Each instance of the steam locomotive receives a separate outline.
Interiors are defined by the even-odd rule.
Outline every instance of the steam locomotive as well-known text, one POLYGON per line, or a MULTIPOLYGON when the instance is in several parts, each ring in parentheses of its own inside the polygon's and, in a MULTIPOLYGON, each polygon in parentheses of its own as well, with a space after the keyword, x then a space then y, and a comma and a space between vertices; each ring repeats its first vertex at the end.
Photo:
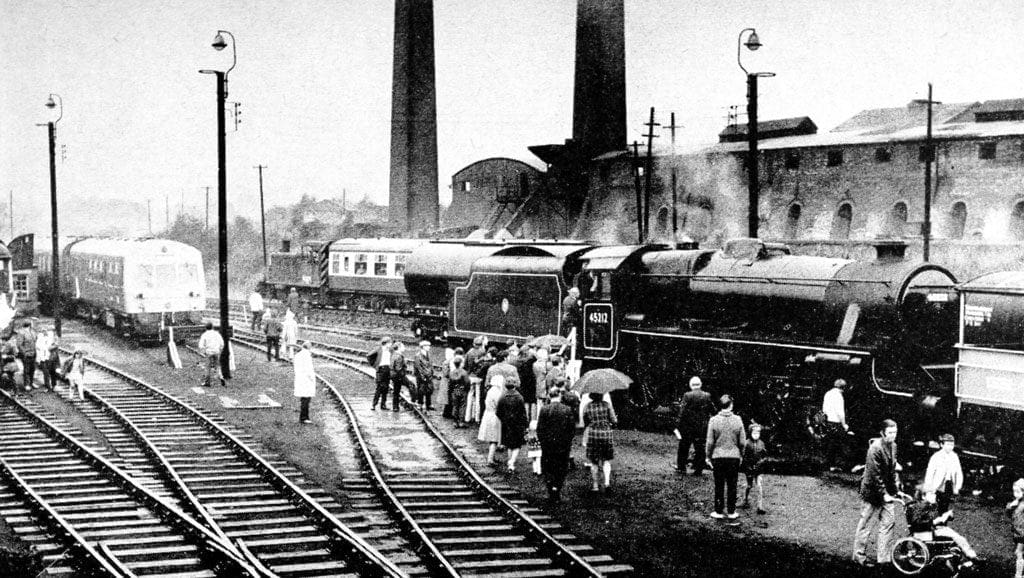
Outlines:
POLYGON ((903 243, 879 243, 877 259, 871 262, 792 255, 786 246, 748 238, 727 242, 722 250, 677 250, 663 246, 603 247, 584 254, 579 284, 582 294, 582 347, 585 367, 610 364, 635 377, 638 385, 630 391, 633 407, 648 411, 679 396, 687 375, 700 375, 714 393, 733 393, 738 411, 786 436, 800 434, 820 405, 823 394, 837 377, 847 380, 847 416, 853 431, 871 434, 882 417, 894 417, 923 439, 952 424, 951 388, 957 318, 956 278, 939 265, 905 262, 903 243))

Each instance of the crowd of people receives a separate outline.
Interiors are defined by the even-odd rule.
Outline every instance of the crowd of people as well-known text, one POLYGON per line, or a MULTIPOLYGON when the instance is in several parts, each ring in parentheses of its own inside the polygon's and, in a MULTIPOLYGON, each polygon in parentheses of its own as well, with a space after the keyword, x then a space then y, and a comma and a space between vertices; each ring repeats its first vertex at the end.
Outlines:
POLYGON ((37 331, 32 319, 24 319, 17 323, 18 327, 12 332, 11 336, 0 344, 0 382, 4 388, 15 394, 30 392, 37 389, 53 392, 61 379, 70 383, 70 395, 84 400, 83 387, 85 369, 84 352, 76 349, 72 356, 62 363, 59 348, 59 339, 51 328, 47 328, 37 331), (41 382, 36 382, 37 370, 41 375, 41 382))
MULTIPOLYGON (((559 502, 567 471, 576 462, 570 453, 577 430, 583 428, 583 442, 591 469, 593 492, 605 491, 610 486, 614 454, 613 433, 617 420, 608 394, 592 394, 583 400, 571 388, 563 355, 565 346, 542 347, 529 337, 524 345, 497 348, 480 335, 468 351, 458 348, 449 351, 441 370, 446 392, 441 417, 451 420, 457 429, 476 426, 478 440, 487 447, 487 463, 514 473, 520 464, 523 447, 530 448, 531 471, 544 476, 551 501, 559 502), (503 460, 498 459, 499 452, 506 452, 503 460)), ((406 372, 408 361, 404 345, 385 336, 367 358, 375 369, 376 383, 371 409, 388 410, 388 393, 391 397, 391 412, 400 411, 401 390, 406 389, 412 402, 424 411, 434 411, 432 396, 435 390, 433 368, 429 356, 430 342, 422 341, 412 359, 412 380, 406 372)))

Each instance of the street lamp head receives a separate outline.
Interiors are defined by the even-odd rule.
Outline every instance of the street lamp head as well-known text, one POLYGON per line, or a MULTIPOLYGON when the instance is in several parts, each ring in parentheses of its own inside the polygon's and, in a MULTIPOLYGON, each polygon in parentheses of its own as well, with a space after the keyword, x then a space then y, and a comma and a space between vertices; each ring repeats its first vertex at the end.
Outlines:
POLYGON ((52 109, 56 107, 56 104, 51 94, 50 96, 45 104, 46 107, 52 109))
POLYGON ((227 47, 227 44, 222 34, 218 32, 215 37, 212 43, 212 47, 219 51, 220 51, 227 47))
POLYGON ((747 40, 744 44, 750 51, 755 51, 763 45, 759 42, 759 38, 755 30, 752 29, 750 34, 747 40))

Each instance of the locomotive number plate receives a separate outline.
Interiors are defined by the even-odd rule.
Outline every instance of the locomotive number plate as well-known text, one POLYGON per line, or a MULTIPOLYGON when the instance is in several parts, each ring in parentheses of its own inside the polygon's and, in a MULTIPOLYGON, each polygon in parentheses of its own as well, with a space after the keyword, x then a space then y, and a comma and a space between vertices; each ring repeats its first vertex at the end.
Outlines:
POLYGON ((584 347, 588 349, 608 351, 614 349, 613 312, 613 305, 606 303, 594 303, 584 305, 584 325, 583 329, 584 339, 584 347))

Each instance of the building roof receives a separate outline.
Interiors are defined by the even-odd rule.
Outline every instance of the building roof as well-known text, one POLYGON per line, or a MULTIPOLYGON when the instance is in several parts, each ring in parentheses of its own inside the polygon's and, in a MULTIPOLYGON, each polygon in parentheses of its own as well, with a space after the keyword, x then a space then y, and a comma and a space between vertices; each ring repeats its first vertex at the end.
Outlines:
MULTIPOLYGON (((762 121, 758 122, 759 141, 765 139, 805 134, 816 134, 817 126, 808 116, 762 121)), ((730 142, 745 141, 748 137, 748 123, 732 124, 726 127, 719 135, 720 142, 730 142)))
POLYGON ((981 103, 971 111, 976 114, 1007 112, 1013 112, 1024 111, 1024 98, 1011 99, 989 100, 981 103))
MULTIPOLYGON (((913 100, 904 107, 872 109, 862 111, 836 127, 829 132, 856 132, 865 133, 869 131, 879 134, 885 134, 927 124, 928 101, 920 100, 913 100)), ((933 125, 942 124, 951 121, 979 104, 975 102, 950 104, 935 103, 932 108, 932 119, 933 125)))

